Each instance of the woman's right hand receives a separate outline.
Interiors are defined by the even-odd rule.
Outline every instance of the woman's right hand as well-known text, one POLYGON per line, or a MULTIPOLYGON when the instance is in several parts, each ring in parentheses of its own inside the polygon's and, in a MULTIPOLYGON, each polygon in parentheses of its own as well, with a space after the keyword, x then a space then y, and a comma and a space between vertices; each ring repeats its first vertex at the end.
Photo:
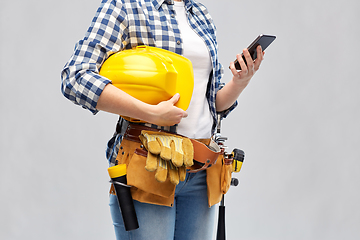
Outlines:
POLYGON ((187 112, 175 106, 175 105, 178 101, 180 97, 181 96, 177 93, 170 99, 166 101, 160 102, 159 104, 155 105, 150 105, 150 117, 149 122, 160 126, 172 126, 176 124, 180 123, 181 119, 184 118, 188 116, 187 112))

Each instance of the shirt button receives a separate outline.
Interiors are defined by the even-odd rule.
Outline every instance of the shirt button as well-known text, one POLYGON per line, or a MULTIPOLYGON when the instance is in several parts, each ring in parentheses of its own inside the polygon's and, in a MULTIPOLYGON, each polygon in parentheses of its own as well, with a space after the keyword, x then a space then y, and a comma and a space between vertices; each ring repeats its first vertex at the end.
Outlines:
POLYGON ((181 44, 180 40, 178 40, 177 43, 179 46, 181 44))
POLYGON ((174 18, 175 18, 175 14, 171 14, 171 17, 174 18))

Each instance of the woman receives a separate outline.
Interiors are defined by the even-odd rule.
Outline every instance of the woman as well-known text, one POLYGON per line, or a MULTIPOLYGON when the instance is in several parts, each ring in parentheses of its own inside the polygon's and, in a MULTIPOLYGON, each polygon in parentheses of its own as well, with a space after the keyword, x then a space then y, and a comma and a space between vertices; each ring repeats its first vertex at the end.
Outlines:
MULTIPOLYGON (((248 64, 245 64, 240 54, 236 55, 242 70, 237 72, 232 61, 229 67, 234 77, 224 86, 220 84, 223 69, 218 60, 215 26, 206 8, 201 4, 192 0, 121 0, 115 1, 103 0, 85 37, 76 44, 75 52, 62 71, 62 90, 65 97, 89 110, 95 114, 100 110, 141 120, 153 128, 161 128, 194 139, 209 139, 215 131, 217 113, 221 113, 224 118, 237 105, 236 100, 260 66, 264 54, 259 46, 257 50, 258 57, 254 62, 247 50, 242 50, 248 64), (134 47, 140 45, 147 45, 165 49, 184 56, 192 61, 194 72, 194 93, 189 108, 185 111, 174 106, 181 96, 177 93, 170 100, 161 102, 156 105, 150 105, 136 99, 112 85, 111 81, 98 74, 103 62, 113 53, 134 47)), ((187 173, 185 181, 179 183, 176 187, 170 208, 167 204, 153 204, 135 198, 134 202, 140 228, 134 231, 126 232, 123 226, 121 214, 114 195, 110 195, 110 207, 117 239, 188 239, 212 239, 215 210, 213 203, 208 204, 208 190, 207 170, 194 173, 187 173)), ((119 131, 108 142, 107 155, 110 166, 115 165, 123 136, 122 125, 127 123, 122 119, 118 126, 119 131)))

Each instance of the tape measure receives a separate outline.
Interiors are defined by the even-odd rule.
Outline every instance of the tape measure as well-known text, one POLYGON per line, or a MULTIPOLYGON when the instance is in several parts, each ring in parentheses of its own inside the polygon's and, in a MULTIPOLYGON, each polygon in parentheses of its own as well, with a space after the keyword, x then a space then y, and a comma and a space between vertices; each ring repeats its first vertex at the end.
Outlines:
POLYGON ((244 159, 245 154, 243 150, 237 149, 236 148, 232 151, 233 161, 233 172, 239 172, 241 169, 244 159))

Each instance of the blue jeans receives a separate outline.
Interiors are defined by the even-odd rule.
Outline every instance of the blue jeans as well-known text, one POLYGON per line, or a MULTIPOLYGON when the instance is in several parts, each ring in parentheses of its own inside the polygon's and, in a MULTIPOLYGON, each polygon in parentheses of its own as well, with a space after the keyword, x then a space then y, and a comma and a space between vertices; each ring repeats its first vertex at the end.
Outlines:
POLYGON ((110 208, 116 236, 117 240, 182 240, 207 240, 212 239, 214 230, 215 206, 208 207, 206 176, 206 171, 202 171, 197 173, 187 173, 185 181, 179 183, 175 191, 174 207, 161 206, 134 201, 135 209, 137 214, 139 225, 139 229, 127 232, 125 230, 120 210, 116 196, 110 194, 110 208))

